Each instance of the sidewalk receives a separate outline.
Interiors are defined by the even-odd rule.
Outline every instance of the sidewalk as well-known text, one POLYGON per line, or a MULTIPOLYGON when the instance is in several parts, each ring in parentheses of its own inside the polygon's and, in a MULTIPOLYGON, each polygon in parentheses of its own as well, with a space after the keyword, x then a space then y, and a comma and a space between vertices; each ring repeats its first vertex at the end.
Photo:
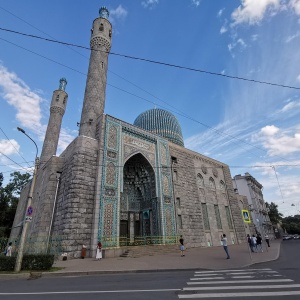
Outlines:
MULTIPOLYGON (((130 272, 147 272, 170 271, 195 270, 204 269, 213 270, 224 269, 243 268, 258 263, 270 261, 278 259, 280 251, 281 240, 276 240, 271 243, 271 248, 264 247, 264 253, 252 253, 250 254, 248 244, 234 245, 229 247, 229 252, 232 259, 226 259, 226 255, 223 247, 203 248, 196 248, 186 249, 184 258, 180 256, 180 250, 176 253, 161 254, 152 256, 144 256, 136 258, 126 257, 127 258, 120 257, 104 259, 97 261, 93 258, 77 259, 72 259, 65 261, 60 260, 55 262, 54 267, 59 267, 63 268, 61 271, 37 273, 38 277, 69 276, 75 276, 99 274, 130 272)), ((0 274, 0 279, 30 278, 30 273, 13 274, 0 274)))
POLYGON ((180 257, 180 251, 177 253, 163 254, 152 256, 146 256, 135 258, 128 257, 124 258, 120 257, 116 258, 103 259, 97 262, 95 258, 75 259, 64 261, 60 260, 55 263, 54 267, 62 267, 65 269, 55 272, 42 274, 46 277, 54 276, 79 275, 85 275, 120 272, 138 272, 176 270, 203 269, 211 269, 209 270, 240 268, 263 262, 275 260, 279 258, 281 240, 276 240, 271 243, 270 249, 265 247, 263 253, 250 253, 247 244, 229 246, 229 251, 231 258, 227 260, 223 247, 203 248, 193 248, 185 250, 185 257, 180 257))

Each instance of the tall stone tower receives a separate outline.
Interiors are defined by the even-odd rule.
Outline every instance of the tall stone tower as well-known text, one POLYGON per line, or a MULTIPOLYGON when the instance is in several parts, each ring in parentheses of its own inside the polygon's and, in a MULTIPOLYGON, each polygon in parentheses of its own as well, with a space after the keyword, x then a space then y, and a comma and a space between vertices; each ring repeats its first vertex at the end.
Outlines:
POLYGON ((103 114, 104 110, 108 63, 108 56, 111 46, 112 26, 108 20, 109 12, 105 6, 99 9, 99 17, 94 20, 92 29, 91 30, 91 38, 90 42, 91 52, 88 72, 85 91, 84 100, 80 124, 79 135, 88 136, 86 137, 96 138, 96 121, 99 116, 103 114))
POLYGON ((43 165, 46 162, 54 155, 56 155, 57 148, 61 126, 63 116, 65 112, 66 107, 68 98, 68 95, 65 90, 67 84, 67 80, 65 78, 61 78, 58 90, 54 90, 53 94, 50 109, 50 115, 46 133, 43 146, 40 160, 43 165))

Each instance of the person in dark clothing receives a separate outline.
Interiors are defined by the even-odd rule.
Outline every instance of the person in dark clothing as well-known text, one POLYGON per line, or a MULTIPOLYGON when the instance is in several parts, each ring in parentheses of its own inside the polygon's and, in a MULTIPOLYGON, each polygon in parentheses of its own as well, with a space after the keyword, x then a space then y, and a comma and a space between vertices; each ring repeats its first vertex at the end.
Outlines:
POLYGON ((249 234, 247 234, 247 239, 251 252, 254 252, 253 247, 253 243, 251 238, 249 234))
POLYGON ((269 248, 270 246, 270 241, 268 235, 265 235, 265 239, 268 246, 269 248))
POLYGON ((180 244, 181 257, 185 256, 184 253, 185 248, 184 245, 184 241, 182 235, 181 235, 179 240, 180 244))
POLYGON ((262 252, 263 252, 262 245, 262 239, 259 233, 256 238, 257 248, 258 252, 260 250, 262 252))

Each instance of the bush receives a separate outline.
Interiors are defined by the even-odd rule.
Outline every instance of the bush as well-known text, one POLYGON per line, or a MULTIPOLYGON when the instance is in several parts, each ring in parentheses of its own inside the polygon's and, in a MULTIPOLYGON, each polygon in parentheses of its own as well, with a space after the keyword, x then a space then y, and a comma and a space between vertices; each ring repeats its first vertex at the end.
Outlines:
POLYGON ((0 271, 13 271, 15 266, 16 258, 15 256, 10 257, 3 255, 1 255, 0 258, 0 271))
POLYGON ((54 262, 54 255, 49 254, 43 255, 34 254, 30 255, 28 254, 23 256, 22 266, 22 270, 49 270, 52 266, 54 262))
MULTIPOLYGON (((33 254, 35 255, 24 254, 22 262, 22 265, 21 270, 50 270, 54 262, 54 255, 46 254, 48 255, 33 254)), ((15 266, 16 258, 16 256, 9 257, 7 256, 2 256, 4 255, 0 256, 0 271, 13 271, 15 266)))

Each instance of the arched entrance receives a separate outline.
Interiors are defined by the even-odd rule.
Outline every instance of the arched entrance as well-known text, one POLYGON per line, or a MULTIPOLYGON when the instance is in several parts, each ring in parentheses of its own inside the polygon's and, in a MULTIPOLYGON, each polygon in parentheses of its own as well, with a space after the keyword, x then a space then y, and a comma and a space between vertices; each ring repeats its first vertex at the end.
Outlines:
POLYGON ((153 168, 144 156, 139 153, 130 158, 124 165, 123 178, 123 193, 121 193, 120 218, 120 245, 137 245, 151 242, 151 236, 158 236, 157 202, 155 180, 155 174, 153 168))

